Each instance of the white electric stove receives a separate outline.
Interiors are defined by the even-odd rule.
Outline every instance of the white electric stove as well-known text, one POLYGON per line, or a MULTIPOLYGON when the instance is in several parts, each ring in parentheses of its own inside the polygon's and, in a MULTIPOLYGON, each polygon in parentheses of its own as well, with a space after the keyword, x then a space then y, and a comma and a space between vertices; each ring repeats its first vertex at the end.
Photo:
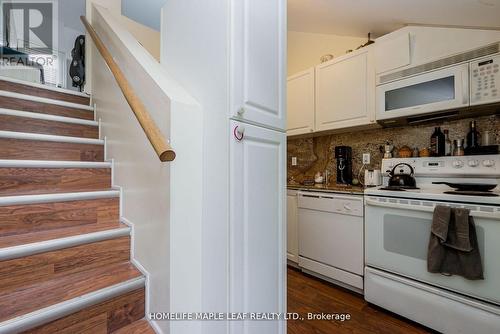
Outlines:
POLYGON ((500 155, 487 156, 396 159, 383 160, 384 186, 365 190, 365 296, 366 300, 444 333, 500 333, 500 188, 500 155), (436 205, 468 208, 474 218, 483 265, 485 279, 480 281, 470 281, 458 276, 445 276, 427 272, 427 250, 433 213, 436 205), (388 173, 393 167, 402 162, 413 166, 418 189, 395 191, 384 189, 388 182, 388 173), (494 190, 487 193, 463 195, 449 192, 455 190, 449 186, 432 184, 441 181, 456 183, 477 183, 497 185, 494 190))

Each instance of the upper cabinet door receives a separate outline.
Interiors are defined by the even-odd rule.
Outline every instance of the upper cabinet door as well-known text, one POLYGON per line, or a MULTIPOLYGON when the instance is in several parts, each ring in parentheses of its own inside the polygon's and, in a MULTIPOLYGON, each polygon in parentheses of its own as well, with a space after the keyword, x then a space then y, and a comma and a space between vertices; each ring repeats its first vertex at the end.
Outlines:
POLYGON ((393 70, 410 65, 411 61, 410 46, 410 36, 408 32, 407 33, 395 34, 395 36, 380 43, 378 40, 374 47, 375 59, 375 66, 377 74, 393 70))
POLYGON ((375 73, 371 48, 368 47, 353 53, 320 65, 316 67, 316 131, 331 130, 368 125, 375 123, 375 73))
POLYGON ((231 0, 231 100, 230 117, 285 130, 286 116, 285 94, 286 88, 286 0, 231 0))
POLYGON ((315 109, 315 68, 310 69, 296 74, 288 78, 287 85, 287 135, 297 135, 310 133, 314 131, 315 109))

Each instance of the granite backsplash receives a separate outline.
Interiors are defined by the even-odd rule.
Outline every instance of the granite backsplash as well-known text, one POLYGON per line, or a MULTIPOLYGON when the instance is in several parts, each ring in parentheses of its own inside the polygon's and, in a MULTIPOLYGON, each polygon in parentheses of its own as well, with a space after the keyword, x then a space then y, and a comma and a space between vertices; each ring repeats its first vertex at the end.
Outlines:
MULTIPOLYGON (((469 124, 472 119, 463 119, 446 122, 432 123, 416 126, 408 126, 395 128, 375 129, 337 134, 325 135, 309 138, 288 139, 287 158, 288 169, 287 174, 289 182, 292 179, 297 182, 313 178, 315 173, 327 170, 331 173, 330 182, 334 182, 336 177, 334 150, 335 146, 351 146, 353 151, 353 177, 357 178, 358 172, 362 165, 362 153, 371 153, 371 163, 367 168, 376 169, 380 168, 383 155, 379 148, 390 140, 395 147, 394 152, 396 157, 398 149, 406 145, 413 149, 415 147, 421 148, 429 147, 431 135, 437 125, 443 130, 448 128, 451 140, 465 138, 469 128, 469 124), (297 166, 291 166, 292 157, 297 157, 297 166)), ((478 131, 482 133, 489 131, 491 138, 496 144, 500 144, 500 115, 476 118, 478 131)))

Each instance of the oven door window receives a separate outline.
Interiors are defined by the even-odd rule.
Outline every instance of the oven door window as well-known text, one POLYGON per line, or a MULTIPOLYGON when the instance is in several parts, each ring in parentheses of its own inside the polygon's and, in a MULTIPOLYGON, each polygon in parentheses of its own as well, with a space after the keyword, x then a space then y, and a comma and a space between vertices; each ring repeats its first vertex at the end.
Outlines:
POLYGON ((385 92, 385 110, 389 111, 414 107, 428 104, 455 100, 455 76, 450 76, 438 79, 390 90, 385 92))
MULTIPOLYGON (((383 240, 383 246, 385 251, 400 255, 422 260, 427 261, 428 246, 430 237, 432 221, 431 219, 420 218, 391 214, 384 215, 383 240)), ((484 229, 480 226, 476 226, 476 231, 480 248, 481 254, 484 254, 484 229)))

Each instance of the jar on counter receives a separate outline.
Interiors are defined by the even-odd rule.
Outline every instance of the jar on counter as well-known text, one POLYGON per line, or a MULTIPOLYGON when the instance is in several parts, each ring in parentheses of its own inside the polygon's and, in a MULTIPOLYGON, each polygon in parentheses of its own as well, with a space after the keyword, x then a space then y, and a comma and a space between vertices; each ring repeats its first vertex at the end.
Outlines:
POLYGON ((464 156, 465 154, 464 148, 463 145, 463 139, 457 139, 459 140, 454 140, 454 146, 453 155, 456 156, 464 156))

